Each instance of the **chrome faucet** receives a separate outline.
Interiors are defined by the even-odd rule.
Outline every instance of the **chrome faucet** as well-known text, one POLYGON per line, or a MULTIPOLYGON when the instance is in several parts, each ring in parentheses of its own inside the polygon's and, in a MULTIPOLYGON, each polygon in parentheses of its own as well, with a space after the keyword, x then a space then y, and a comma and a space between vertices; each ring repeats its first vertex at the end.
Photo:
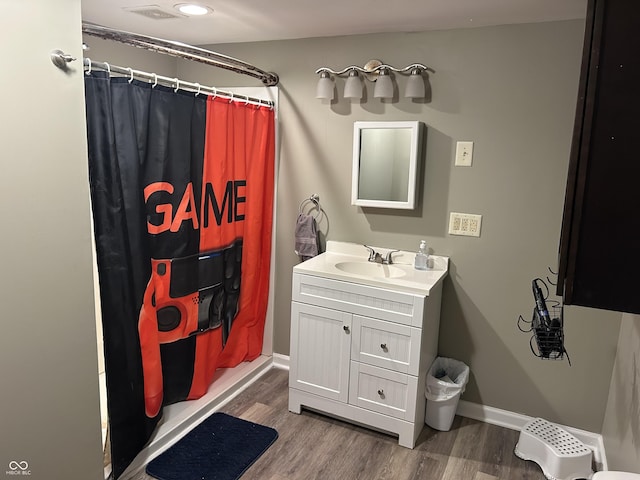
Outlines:
POLYGON ((400 251, 398 250, 393 250, 387 252, 383 259, 383 263, 389 265, 393 263, 392 258, 392 254, 400 251))
POLYGON ((369 250, 369 256, 368 260, 369 262, 382 263, 383 259, 380 253, 376 252, 373 248, 366 245, 362 245, 369 250))
POLYGON ((370 255, 367 261, 381 264, 385 264, 389 265, 393 263, 391 254, 397 252, 400 250, 395 250, 387 252, 384 256, 377 252, 371 247, 364 245, 368 250, 370 255))

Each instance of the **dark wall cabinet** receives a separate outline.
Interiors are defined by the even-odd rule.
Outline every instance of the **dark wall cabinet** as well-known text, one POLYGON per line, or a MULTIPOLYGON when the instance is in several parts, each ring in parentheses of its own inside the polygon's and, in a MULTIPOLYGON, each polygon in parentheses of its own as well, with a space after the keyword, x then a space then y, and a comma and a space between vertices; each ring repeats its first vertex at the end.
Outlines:
POLYGON ((640 313, 640 0, 590 0, 587 15, 583 59, 565 202, 560 248, 558 294, 563 296, 565 304, 586 306, 625 312, 640 313))

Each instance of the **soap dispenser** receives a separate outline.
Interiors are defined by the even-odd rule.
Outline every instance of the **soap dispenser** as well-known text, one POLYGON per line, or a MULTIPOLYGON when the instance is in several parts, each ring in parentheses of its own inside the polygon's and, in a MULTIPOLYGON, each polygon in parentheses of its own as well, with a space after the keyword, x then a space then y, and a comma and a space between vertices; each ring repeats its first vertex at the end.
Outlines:
POLYGON ((418 251, 415 256, 414 267, 418 270, 427 270, 427 266, 428 256, 426 242, 425 240, 421 240, 420 246, 418 251))

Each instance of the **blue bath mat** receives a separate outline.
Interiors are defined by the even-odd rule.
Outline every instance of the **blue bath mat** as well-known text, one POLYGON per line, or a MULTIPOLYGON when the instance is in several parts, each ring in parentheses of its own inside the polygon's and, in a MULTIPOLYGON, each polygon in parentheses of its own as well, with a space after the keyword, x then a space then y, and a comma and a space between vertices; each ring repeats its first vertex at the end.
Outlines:
POLYGON ((160 480, 236 480, 261 456, 278 437, 277 430, 241 419, 219 412, 213 414, 170 448, 147 465, 146 473, 160 480))

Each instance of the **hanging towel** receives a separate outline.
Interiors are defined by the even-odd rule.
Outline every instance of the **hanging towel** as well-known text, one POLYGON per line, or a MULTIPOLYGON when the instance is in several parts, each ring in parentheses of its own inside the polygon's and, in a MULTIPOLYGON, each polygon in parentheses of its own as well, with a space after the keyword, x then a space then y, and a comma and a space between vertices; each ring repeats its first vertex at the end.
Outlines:
POLYGON ((295 253, 300 256, 301 260, 305 261, 319 254, 317 227, 315 218, 311 215, 300 213, 297 218, 294 235, 295 239, 295 253))

